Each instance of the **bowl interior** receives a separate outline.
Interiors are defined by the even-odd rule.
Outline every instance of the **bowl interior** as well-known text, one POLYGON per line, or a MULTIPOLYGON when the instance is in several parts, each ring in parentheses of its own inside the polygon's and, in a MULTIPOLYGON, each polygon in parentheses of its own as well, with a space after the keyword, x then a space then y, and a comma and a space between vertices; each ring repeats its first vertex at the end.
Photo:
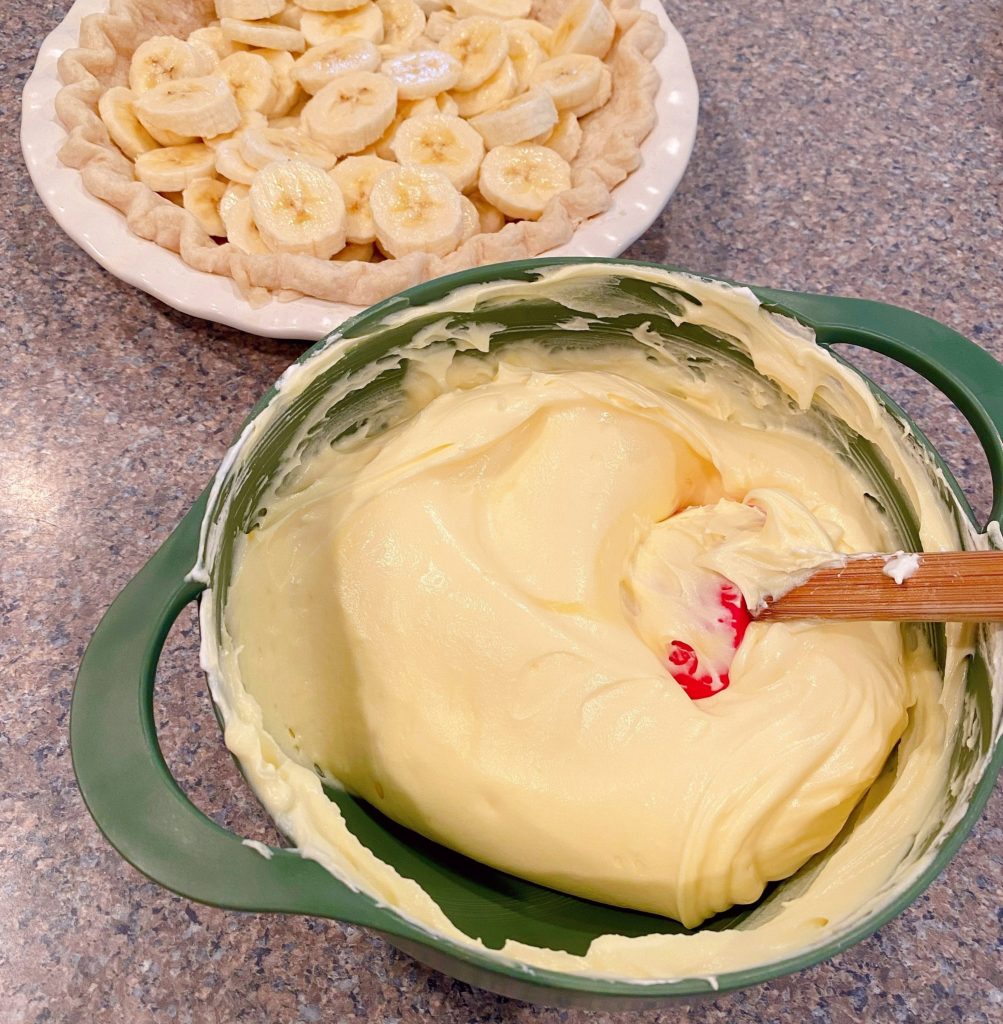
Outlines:
MULTIPOLYGON (((857 467, 868 482, 870 497, 892 522, 903 550, 920 549, 915 513, 878 447, 820 408, 799 412, 781 391, 756 372, 744 350, 725 335, 672 319, 682 314, 678 291, 635 277, 623 266, 609 269, 609 285, 631 298, 634 312, 601 318, 601 328, 571 331, 555 329, 555 324, 577 314, 593 316, 521 283, 517 303, 497 295, 463 312, 444 312, 442 306, 395 326, 393 316, 408 304, 441 300, 451 287, 436 281, 411 293, 410 299, 390 300, 349 323, 321 354, 337 346, 338 358, 317 362, 318 370, 293 394, 282 396, 280 415, 272 417, 223 477, 208 514, 221 528, 210 566, 216 624, 222 623, 236 540, 254 526, 262 514, 262 497, 283 471, 283 460, 295 449, 326 442, 392 414, 405 368, 391 365, 364 387, 335 402, 330 396, 345 379, 409 343, 419 330, 446 317, 453 325, 479 323, 505 326, 491 337, 490 350, 526 340, 557 348, 639 344, 630 332, 644 323, 664 339, 665 347, 693 374, 724 365, 759 387, 769 386, 794 415, 811 418, 841 456, 857 467)), ((499 872, 444 848, 392 822, 362 800, 332 788, 327 791, 360 841, 404 876, 417 881, 461 930, 496 949, 509 939, 582 955, 595 937, 610 933, 630 936, 691 931, 664 917, 603 905, 558 892, 499 872)), ((955 800, 970 798, 973 772, 990 746, 993 721, 989 673, 982 647, 970 662, 967 681, 969 726, 953 737, 954 752, 955 800)), ((966 538, 971 530, 949 485, 950 474, 911 424, 921 458, 959 522, 959 537, 966 538)), ((756 905, 736 907, 703 923, 697 930, 732 928, 765 902, 781 899, 794 878, 771 885, 756 905)), ((949 805, 942 821, 921 840, 928 846, 958 827, 949 805)), ((946 644, 943 625, 924 627, 941 664, 946 644)), ((507 271, 513 281, 532 282, 534 268, 507 271)), ((889 414, 901 419, 905 415, 875 387, 889 414)), ((798 873, 813 870, 824 851, 798 873)), ((909 899, 926 883, 921 879, 909 899)))

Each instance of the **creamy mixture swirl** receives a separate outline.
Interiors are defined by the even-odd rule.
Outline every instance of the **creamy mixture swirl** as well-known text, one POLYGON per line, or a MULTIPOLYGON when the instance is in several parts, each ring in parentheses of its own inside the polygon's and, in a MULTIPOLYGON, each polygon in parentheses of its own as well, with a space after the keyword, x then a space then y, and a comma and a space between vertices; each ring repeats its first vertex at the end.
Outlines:
POLYGON ((753 624, 737 652, 728 689, 700 702, 691 700, 668 672, 666 648, 680 637, 718 674, 727 672, 733 652, 717 598, 722 581, 735 581, 751 602, 797 568, 842 551, 881 550, 888 538, 857 476, 816 438, 770 433, 710 414, 691 401, 633 381, 645 368, 642 354, 607 353, 608 370, 547 372, 499 362, 490 381, 437 396, 406 425, 359 448, 348 461, 337 450, 316 458, 311 486, 273 506, 251 538, 229 602, 244 643, 240 671, 272 734, 395 819, 465 854, 510 872, 595 899, 665 914, 691 925, 734 904, 754 901, 768 881, 789 875, 833 838, 901 735, 913 697, 898 625, 868 623, 753 624))
MULTIPOLYGON (((275 770, 248 774, 284 828, 321 860, 442 933, 460 935, 422 892, 358 849, 332 804, 332 822, 319 825, 312 764, 401 823, 487 864, 592 899, 662 913, 691 926, 735 904, 756 901, 770 880, 788 877, 836 837, 905 732, 898 767, 875 788, 855 830, 872 853, 846 841, 803 894, 770 911, 758 932, 598 939, 586 958, 509 943, 504 953, 534 964, 643 977, 715 971, 765 959, 812 939, 889 879, 934 801, 945 769, 941 679, 927 646, 892 623, 752 623, 738 648, 719 601, 723 582, 735 584, 751 608, 818 565, 852 552, 894 550, 898 540, 867 496, 866 482, 802 416, 805 394, 788 406, 709 373, 697 378, 638 346, 555 354, 529 346, 486 357, 414 352, 406 383, 409 413, 389 429, 318 450, 269 502, 267 513, 241 546, 226 607, 224 667, 242 686, 253 713, 228 715, 227 740, 247 764, 261 749, 275 770), (694 701, 673 676, 669 654, 681 639, 711 678, 713 695, 694 701), (887 797, 895 773, 912 776, 913 792, 887 797), (306 824, 296 817, 300 798, 313 806, 306 824)), ((924 505, 927 546, 950 546, 951 529, 916 475, 901 482, 924 505)), ((879 416, 866 393, 848 386, 843 405, 879 416)), ((825 356, 833 382, 850 376, 825 356)), ((778 362, 778 352, 764 348, 761 363, 778 362)))

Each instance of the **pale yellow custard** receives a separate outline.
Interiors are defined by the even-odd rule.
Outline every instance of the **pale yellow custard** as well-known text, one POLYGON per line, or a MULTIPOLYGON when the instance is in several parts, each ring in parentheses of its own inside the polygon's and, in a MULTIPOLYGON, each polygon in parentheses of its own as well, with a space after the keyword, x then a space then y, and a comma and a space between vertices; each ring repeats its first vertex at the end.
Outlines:
MULTIPOLYGON (((926 548, 957 546, 951 518, 901 436, 858 380, 794 329, 763 312, 747 293, 687 280, 702 305, 685 311, 746 344, 754 363, 791 398, 744 386, 726 370, 694 373, 660 352, 655 335, 638 328, 638 345, 551 353, 529 344, 486 356, 444 348, 428 329, 411 352, 402 401, 388 428, 315 449, 265 504, 267 513, 239 548, 224 621, 226 642, 210 669, 227 721, 227 738, 266 805, 306 854, 425 926, 470 944, 421 890, 360 847, 323 793, 313 766, 406 825, 487 864, 592 899, 669 915, 691 926, 735 904, 758 900, 767 882, 789 876, 833 841, 901 738, 897 763, 885 771, 835 853, 806 872, 781 906, 769 901, 738 929, 690 936, 601 937, 584 957, 509 943, 500 955, 560 969, 645 978, 714 973, 782 956, 818 940, 888 884, 946 788, 948 733, 959 710, 962 637, 953 631, 945 682, 924 642, 896 625, 867 623, 752 624, 735 656, 714 614, 720 580, 734 581, 751 607, 816 566, 853 552, 894 550, 898 539, 866 494, 866 483, 802 409, 814 398, 879 444, 918 509, 926 548), (693 701, 667 671, 666 647, 682 637, 727 688, 693 701)), ((570 270, 554 280, 573 290, 589 283, 570 270)), ((467 335, 460 347, 485 348, 485 338, 467 335)))

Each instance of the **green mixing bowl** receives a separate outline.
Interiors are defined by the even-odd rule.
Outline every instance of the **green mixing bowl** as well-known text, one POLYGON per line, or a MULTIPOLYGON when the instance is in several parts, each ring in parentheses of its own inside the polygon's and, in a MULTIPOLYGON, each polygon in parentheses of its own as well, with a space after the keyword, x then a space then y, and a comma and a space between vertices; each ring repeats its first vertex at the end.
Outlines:
MULTIPOLYGON (((330 791, 354 834, 381 859, 423 886, 459 928, 489 948, 472 948, 429 934, 290 849, 275 849, 268 860, 194 808, 171 775, 158 746, 153 715, 154 678, 164 640, 178 614, 206 588, 191 575, 210 524, 222 539, 208 566, 216 623, 227 592, 234 540, 254 523, 260 496, 307 412, 324 399, 331 384, 397 348, 426 323, 442 317, 442 301, 459 287, 508 280, 531 284, 517 303, 496 303, 457 315, 459 319, 505 324, 491 346, 526 337, 568 345, 568 335, 553 326, 578 311, 533 293, 540 270, 568 263, 604 264, 615 287, 631 297, 636 313, 604 320, 603 339, 649 322, 679 351, 727 354, 728 340, 668 317, 672 298, 637 276, 636 264, 618 261, 544 259, 480 268, 418 286, 359 315, 302 357, 300 364, 337 344, 339 358, 320 360, 323 365, 237 463, 224 462, 213 489, 203 494, 166 542, 113 603, 97 629, 81 665, 72 704, 71 749, 79 785, 90 812, 112 845, 141 872, 180 895, 215 906, 246 911, 310 914, 373 928, 423 962, 480 987, 539 1003, 610 1008, 647 1006, 758 983, 816 964, 872 933, 916 898, 955 853, 985 804, 1003 760, 990 671, 999 630, 983 629, 965 680, 968 728, 954 738, 953 786, 959 802, 932 840, 937 849, 905 889, 875 904, 859 924, 802 954, 716 977, 642 983, 525 967, 491 955, 507 939, 581 954, 598 934, 683 933, 682 925, 654 915, 600 905, 525 882, 466 859, 402 828, 346 793, 330 791), (440 302, 439 311, 394 327, 383 323, 396 312, 440 302)), ((799 320, 814 331, 818 345, 852 344, 885 354, 925 376, 956 404, 974 428, 989 460, 994 486, 993 521, 1003 514, 1003 366, 970 341, 932 320, 882 303, 754 288, 765 307, 799 320)), ((879 452, 843 425, 841 450, 862 469, 909 551, 919 547, 914 514, 888 473, 879 452)), ((876 397, 892 415, 903 421, 943 475, 939 487, 965 538, 976 528, 970 508, 949 471, 914 424, 874 385, 876 397)), ((749 914, 749 908, 740 906, 700 926, 725 929, 749 914)), ((397 387, 400 370, 378 376, 366 393, 397 387)), ((331 421, 340 430, 357 396, 344 400, 331 421)), ((943 652, 943 627, 929 628, 934 650, 943 652)), ((575 331, 575 344, 595 343, 587 331, 575 331)), ((252 419, 276 394, 274 388, 257 404, 252 419)))

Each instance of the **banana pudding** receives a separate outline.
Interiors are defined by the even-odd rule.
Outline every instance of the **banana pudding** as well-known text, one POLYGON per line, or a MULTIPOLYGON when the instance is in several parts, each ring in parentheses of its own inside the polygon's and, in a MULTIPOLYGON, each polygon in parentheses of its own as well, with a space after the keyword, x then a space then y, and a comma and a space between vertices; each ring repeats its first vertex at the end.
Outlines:
MULTIPOLYGON (((425 891, 361 844, 321 785, 346 788, 395 820, 483 863, 581 897, 669 916, 691 927, 736 904, 758 904, 694 934, 601 935, 585 953, 536 948, 513 936, 497 955, 560 970, 649 979, 713 973, 789 956, 851 930, 875 901, 887 901, 926 855, 943 807, 971 640, 967 627, 946 629, 938 662, 921 630, 871 622, 740 623, 733 590, 753 607, 811 567, 855 552, 895 549, 905 528, 876 472, 855 454, 872 445, 914 515, 919 545, 932 551, 959 545, 957 527, 921 454, 860 380, 794 324, 762 308, 750 292, 654 268, 571 266, 541 269, 537 278, 472 285, 435 302, 390 311, 351 340, 337 340, 282 378, 274 401, 246 430, 209 500, 223 522, 231 500, 249 510, 203 609, 203 660, 226 723, 225 737, 263 802, 304 855, 438 935, 475 945, 425 891), (710 680, 702 693, 677 672, 676 643, 686 643, 710 680), (274 461, 278 436, 286 455, 264 480, 251 468, 263 447, 274 461), (534 330, 508 326, 514 306, 524 306, 534 330), (337 370, 361 350, 371 353, 347 375, 337 370)), ((204 562, 217 565, 218 527, 207 527, 204 562)))
POLYGON ((367 304, 433 276, 488 262, 531 256, 566 241, 580 222, 608 208, 612 188, 639 163, 638 146, 654 124, 653 95, 658 82, 649 60, 661 42, 661 30, 634 0, 537 0, 214 0, 113 0, 110 12, 84 20, 80 49, 64 54, 60 67, 65 82, 56 109, 71 133, 60 157, 83 171, 86 188, 125 212, 133 231, 173 249, 195 268, 230 275, 254 302, 274 292, 367 304))

